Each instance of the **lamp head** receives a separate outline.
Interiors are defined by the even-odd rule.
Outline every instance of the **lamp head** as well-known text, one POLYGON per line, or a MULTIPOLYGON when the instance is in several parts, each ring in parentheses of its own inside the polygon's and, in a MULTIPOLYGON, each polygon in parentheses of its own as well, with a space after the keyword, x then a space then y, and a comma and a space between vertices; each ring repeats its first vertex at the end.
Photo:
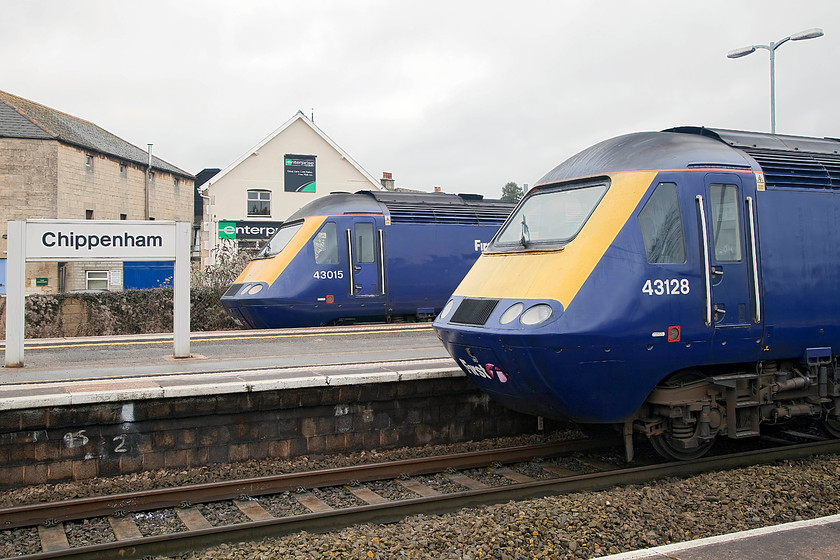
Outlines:
POLYGON ((756 46, 747 46, 749 47, 744 47, 730 51, 727 55, 727 57, 732 59, 739 58, 751 54, 756 51, 756 46))
POLYGON ((805 30, 789 36, 792 41, 811 39, 820 37, 824 35, 822 28, 810 28, 812 29, 805 30))

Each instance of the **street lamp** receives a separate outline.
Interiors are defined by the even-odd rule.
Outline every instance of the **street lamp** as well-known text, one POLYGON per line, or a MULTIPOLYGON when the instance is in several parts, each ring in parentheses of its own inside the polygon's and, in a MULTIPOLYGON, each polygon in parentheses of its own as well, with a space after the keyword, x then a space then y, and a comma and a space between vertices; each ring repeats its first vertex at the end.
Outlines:
POLYGON ((823 36, 823 30, 819 28, 812 28, 792 35, 784 38, 776 42, 772 42, 768 45, 754 45, 732 50, 727 54, 727 58, 733 59, 743 57, 753 53, 758 49, 765 49, 769 51, 770 55, 770 84, 771 106, 771 132, 775 134, 775 50, 783 44, 790 40, 795 41, 817 38, 823 36))

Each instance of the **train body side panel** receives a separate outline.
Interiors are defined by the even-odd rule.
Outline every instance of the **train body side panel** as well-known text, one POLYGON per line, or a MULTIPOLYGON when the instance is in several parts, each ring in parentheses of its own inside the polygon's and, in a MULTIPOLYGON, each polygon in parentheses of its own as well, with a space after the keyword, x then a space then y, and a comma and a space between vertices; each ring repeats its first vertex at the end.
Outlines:
POLYGON ((764 359, 771 359, 802 356, 807 347, 832 347, 833 353, 840 351, 840 238, 840 192, 833 190, 770 189, 758 193, 757 199, 765 324, 764 359))
POLYGON ((397 223, 384 228, 386 289, 389 313, 395 315, 413 315, 420 311, 424 313, 438 313, 451 294, 481 253, 482 245, 488 243, 498 229, 498 225, 484 226, 449 224, 410 223, 397 223))

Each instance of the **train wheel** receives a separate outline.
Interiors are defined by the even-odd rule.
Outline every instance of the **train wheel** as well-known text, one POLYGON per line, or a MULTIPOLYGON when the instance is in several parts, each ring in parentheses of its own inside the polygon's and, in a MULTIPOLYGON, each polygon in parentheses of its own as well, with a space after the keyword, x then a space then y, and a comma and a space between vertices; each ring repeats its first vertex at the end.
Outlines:
MULTIPOLYGON (((691 460, 699 458, 703 456, 710 450, 714 443, 713 439, 705 441, 695 447, 687 449, 677 443, 682 438, 673 436, 673 428, 667 432, 661 435, 651 437, 650 442, 655 451, 667 459, 684 460, 691 460)), ((690 437, 693 433, 693 426, 685 426, 682 431, 688 429, 692 430, 690 437)))
POLYGON ((840 438, 840 420, 835 416, 828 416, 827 414, 821 418, 820 424, 823 431, 828 435, 833 438, 840 438))
MULTIPOLYGON (((702 457, 710 450, 714 443, 714 438, 702 440, 695 447, 687 447, 683 444, 688 440, 696 440, 695 434, 698 424, 697 422, 688 422, 674 419, 668 421, 664 433, 650 437, 651 445, 660 455, 668 459, 685 460, 692 460, 702 457)), ((679 373, 669 379, 665 385, 677 386, 704 380, 707 377, 697 370, 688 370, 679 373)))

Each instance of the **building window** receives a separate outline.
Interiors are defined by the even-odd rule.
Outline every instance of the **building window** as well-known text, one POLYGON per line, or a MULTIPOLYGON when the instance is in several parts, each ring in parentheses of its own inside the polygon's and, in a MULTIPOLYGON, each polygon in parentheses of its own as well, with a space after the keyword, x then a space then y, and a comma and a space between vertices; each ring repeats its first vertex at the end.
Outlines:
POLYGON ((103 271, 90 270, 86 272, 86 289, 91 290, 107 290, 108 288, 109 274, 107 270, 103 271))
POLYGON ((127 214, 121 213, 120 216, 120 220, 127 220, 127 214))
POLYGON ((126 179, 127 177, 127 167, 125 163, 120 163, 119 170, 121 179, 126 179))
POLYGON ((247 214, 249 217, 256 216, 270 216, 271 214, 270 208, 271 198, 271 192, 266 190, 249 190, 247 193, 247 214))
POLYGON ((93 168, 93 156, 89 154, 86 154, 85 159, 85 165, 88 170, 92 170, 93 168))
POLYGON ((85 219, 88 220, 93 220, 94 218, 94 211, 90 209, 86 209, 85 212, 86 216, 85 219))

